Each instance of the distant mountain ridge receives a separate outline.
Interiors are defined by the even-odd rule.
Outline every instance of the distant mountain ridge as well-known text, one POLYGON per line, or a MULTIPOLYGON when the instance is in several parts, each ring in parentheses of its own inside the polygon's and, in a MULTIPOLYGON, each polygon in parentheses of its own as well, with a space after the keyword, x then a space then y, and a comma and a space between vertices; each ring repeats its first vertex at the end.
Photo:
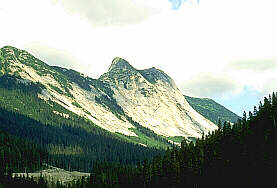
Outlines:
POLYGON ((213 100, 208 98, 197 98, 193 97, 185 96, 186 99, 191 106, 199 113, 208 119, 216 124, 217 124, 219 120, 220 120, 222 124, 226 121, 229 122, 234 123, 238 122, 236 121, 241 118, 236 114, 226 108, 213 100))

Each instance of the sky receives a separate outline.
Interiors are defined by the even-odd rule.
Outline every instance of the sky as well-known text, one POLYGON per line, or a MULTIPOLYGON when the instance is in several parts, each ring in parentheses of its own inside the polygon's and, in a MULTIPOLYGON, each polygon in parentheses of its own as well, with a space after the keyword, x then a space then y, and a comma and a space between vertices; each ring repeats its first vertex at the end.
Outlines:
POLYGON ((0 0, 0 47, 8 45, 27 50, 38 58, 51 65, 56 65, 77 70, 91 77, 96 78, 107 71, 114 57, 122 57, 137 69, 143 69, 154 67, 162 70, 174 79, 180 90, 186 95, 197 97, 211 98, 240 115, 245 111, 253 110, 253 106, 270 93, 277 90, 277 85, 275 81, 277 77, 277 26, 276 22, 277 14, 277 3, 273 0, 173 0, 42 0, 0 0))

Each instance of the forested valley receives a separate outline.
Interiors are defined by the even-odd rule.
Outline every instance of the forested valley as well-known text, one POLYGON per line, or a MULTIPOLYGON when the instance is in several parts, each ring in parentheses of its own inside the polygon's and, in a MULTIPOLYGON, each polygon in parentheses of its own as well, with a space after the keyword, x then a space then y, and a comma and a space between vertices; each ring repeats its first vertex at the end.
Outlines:
MULTIPOLYGON (((11 93, 22 91, 1 90, 1 94, 6 97, 10 96, 11 100, 0 103, 6 108, 0 108, 0 144, 1 148, 0 159, 0 177, 1 181, 0 187, 22 187, 26 186, 33 187, 121 187, 209 187, 268 187, 275 184, 274 171, 277 166, 275 149, 277 144, 277 130, 276 126, 277 106, 276 92, 266 98, 247 115, 245 111, 243 117, 234 125, 226 122, 215 131, 199 139, 195 143, 183 141, 181 147, 175 146, 164 151, 161 149, 147 148, 122 141, 114 136, 105 136, 105 132, 95 126, 86 127, 85 119, 75 117, 70 119, 60 118, 54 114, 52 119, 47 116, 43 124, 40 118, 29 118, 36 114, 32 109, 25 106, 25 110, 30 110, 30 117, 18 114, 12 107, 11 103, 20 102, 17 98, 18 93, 11 93), (48 182, 41 177, 39 181, 35 181, 30 177, 11 177, 12 172, 31 172, 43 167, 43 162, 70 170, 77 170, 91 172, 90 177, 79 180, 66 185, 48 182), (67 126, 66 121, 71 121, 76 127, 67 126), (80 139, 86 136, 86 140, 80 139), (56 126, 52 126, 54 121, 56 126)), ((31 94, 27 95, 21 94, 30 104, 34 102, 31 94)), ((47 108, 43 108, 44 102, 35 104, 40 105, 38 109, 47 111, 47 108)))

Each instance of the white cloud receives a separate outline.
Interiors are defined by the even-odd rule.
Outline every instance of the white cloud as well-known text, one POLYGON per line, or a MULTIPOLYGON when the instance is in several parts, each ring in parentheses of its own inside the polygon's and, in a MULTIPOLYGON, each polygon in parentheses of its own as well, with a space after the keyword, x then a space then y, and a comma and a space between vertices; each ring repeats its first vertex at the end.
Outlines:
POLYGON ((31 43, 27 45, 26 45, 25 49, 30 53, 34 55, 41 60, 48 63, 48 64, 56 66, 61 66, 73 69, 79 68, 78 63, 79 60, 75 57, 68 51, 54 47, 49 46, 39 43, 31 43))
POLYGON ((96 25, 102 26, 113 25, 117 25, 137 23, 141 22, 156 13, 155 9, 152 8, 141 3, 139 3, 133 0, 118 0, 114 1, 108 0, 84 0, 80 1, 72 0, 63 0, 59 1, 56 1, 56 3, 61 5, 70 13, 74 13, 85 17, 91 24, 96 25))
POLYGON ((230 95, 231 94, 238 94, 238 90, 240 90, 241 89, 239 83, 226 75, 222 74, 217 74, 205 72, 201 73, 200 73, 186 81, 182 84, 181 88, 187 96, 188 95, 198 97, 204 97, 208 96, 213 97, 221 97, 226 95, 226 94, 230 95))
MULTIPOLYGON (((114 4, 107 5, 108 0, 93 0, 88 4, 84 4, 79 1, 65 1, 58 3, 52 0, 39 1, 35 0, 1 0, 0 19, 1 26, 0 33, 0 46, 11 45, 32 51, 36 56, 41 57, 48 63, 53 62, 53 57, 57 57, 51 49, 58 49, 65 58, 58 57, 60 65, 72 67, 93 77, 97 77, 106 71, 114 57, 121 56, 130 62, 134 67, 142 69, 154 66, 165 71, 180 85, 186 83, 195 78, 203 72, 208 72, 219 80, 223 76, 227 77, 237 83, 235 90, 241 90, 246 84, 262 92, 277 89, 272 82, 276 76, 276 70, 269 70, 257 73, 249 70, 238 70, 233 67, 229 67, 230 63, 248 60, 265 59, 277 59, 277 25, 275 24, 277 15, 275 8, 277 4, 272 0, 259 1, 255 0, 246 0, 242 1, 236 0, 202 0, 199 5, 184 4, 179 10, 172 11, 168 0, 121 0, 114 4), (142 11, 141 7, 148 7, 146 12, 142 11), (125 17, 134 13, 133 17, 125 17), (94 2, 97 7, 92 6, 94 2), (109 23, 108 19, 112 19, 109 23)), ((217 92, 215 88, 215 93, 207 92, 206 97, 212 96, 217 92)), ((258 61, 252 61, 254 68, 258 61)))
POLYGON ((265 71, 272 70, 277 71, 277 59, 255 59, 251 60, 242 60, 233 62, 227 67, 229 68, 239 70, 247 70, 254 71, 258 73, 264 72, 265 71))

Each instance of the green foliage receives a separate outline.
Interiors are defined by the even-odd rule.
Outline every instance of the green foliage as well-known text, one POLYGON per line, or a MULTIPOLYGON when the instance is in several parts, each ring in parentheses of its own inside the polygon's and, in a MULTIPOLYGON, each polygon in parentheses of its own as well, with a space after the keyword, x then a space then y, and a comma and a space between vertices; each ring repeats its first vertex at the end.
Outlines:
POLYGON ((180 143, 185 140, 186 140, 185 137, 181 136, 176 136, 172 137, 168 137, 168 139, 173 141, 176 142, 180 143))
POLYGON ((73 104, 71 105, 73 105, 79 108, 82 108, 82 106, 78 103, 75 101, 71 103, 73 104))
POLYGON ((4 73, 4 70, 3 70, 5 62, 5 60, 3 56, 2 57, 2 52, 0 48, 0 75, 1 77, 4 73))
POLYGON ((47 188, 47 181, 41 178, 39 182, 36 182, 33 178, 26 176, 28 177, 12 177, 8 175, 4 175, 6 176, 0 177, 0 188, 21 188, 25 187, 35 188, 47 188))
MULTIPOLYGON (((135 143, 139 144, 143 144, 148 147, 152 148, 156 148, 165 149, 168 147, 172 147, 172 143, 171 145, 166 139, 161 137, 162 136, 156 136, 156 133, 154 137, 150 136, 146 136, 148 135, 142 133, 142 132, 135 128, 131 128, 130 130, 131 130, 139 136, 137 137, 129 137, 130 140, 135 143)), ((154 136, 154 133, 153 134, 154 136)))
MULTIPOLYGON (((110 71, 99 79, 92 79, 76 71, 54 66, 49 66, 25 51, 8 46, 1 49, 1 54, 3 54, 3 59, 11 64, 12 65, 14 61, 26 66, 31 67, 41 76, 53 77, 60 85, 47 84, 51 89, 62 95, 65 95, 69 97, 73 97, 69 89, 72 89, 72 84, 75 83, 81 88, 90 91, 99 93, 95 96, 95 101, 110 111, 119 119, 123 121, 128 121, 136 127, 136 133, 142 135, 144 144, 149 142, 151 146, 167 147, 166 139, 156 135, 154 132, 138 124, 125 114, 121 106, 118 105, 116 99, 113 97, 114 93, 110 85, 105 79, 114 79, 120 82, 124 82, 125 87, 127 88, 127 82, 124 80, 133 81, 137 81, 136 74, 139 72, 136 70, 125 61, 124 62, 119 59, 119 64, 126 68, 122 68, 117 66, 110 71)), ((14 67, 7 66, 7 68, 13 68, 13 75, 5 74, 0 81, 1 87, 7 89, 20 91, 19 96, 25 92, 32 95, 32 99, 27 99, 31 102, 25 108, 32 106, 36 95, 41 92, 41 89, 45 89, 45 87, 38 83, 21 83, 17 80, 20 79, 20 71, 25 71, 19 67, 14 68, 14 67)), ((41 114, 41 111, 31 110, 27 109, 28 110, 23 109, 21 105, 21 101, 16 100, 13 106, 19 113, 21 110, 30 111, 27 116, 48 124, 53 118, 44 118, 44 115, 52 112, 51 111, 47 112, 42 111, 44 114, 41 114), (18 104, 21 107, 17 107, 18 104)), ((49 105, 54 105, 52 111, 58 111, 58 113, 71 114, 70 118, 74 116, 71 112, 63 112, 68 110, 62 109, 51 101, 48 101, 49 105), (55 110, 56 106, 59 110, 55 110)), ((125 140, 138 143, 137 138, 129 138, 125 137, 125 140)), ((71 103, 78 108, 83 108, 75 101, 71 103)), ((44 105, 43 109, 47 107, 40 100, 39 105, 44 105)), ((150 95, 145 90, 142 94, 150 95)), ((6 94, 3 98, 5 101, 5 97, 10 98, 6 94)), ((91 114, 84 109, 83 109, 87 114, 91 114)), ((57 126, 56 121, 53 126, 57 126)), ((124 139, 121 135, 119 139, 124 139)), ((4 73, 10 72, 8 70, 4 73)), ((28 74, 26 71, 24 74, 28 74)), ((53 116, 56 117, 57 114, 53 116)))
POLYGON ((117 103, 115 99, 107 96, 108 95, 103 95, 99 96, 95 96, 95 101, 99 104, 111 111, 116 117, 122 120, 122 117, 120 116, 124 116, 124 112, 122 108, 117 103))
POLYGON ((70 170, 91 171, 92 165, 95 160, 103 160, 124 163, 134 163, 145 158, 150 158, 163 151, 162 150, 147 148, 132 143, 128 143, 126 139, 102 129, 95 125, 90 121, 83 118, 75 114, 56 103, 50 100, 46 101, 38 98, 36 93, 26 93, 23 88, 13 89, 7 89, 0 86, 0 130, 5 130, 11 134, 39 144, 50 152, 48 163, 58 167, 70 170), (67 114, 68 118, 63 117, 61 114, 67 114), (55 111, 60 113, 53 113, 55 111))
POLYGON ((210 187, 219 188, 224 187, 228 188, 239 187, 271 187, 275 185, 275 174, 274 172, 277 168, 277 153, 274 151, 277 145, 277 126, 276 122, 277 110, 277 101, 276 92, 267 98, 264 98, 264 102, 259 104, 259 111, 255 107, 253 113, 250 111, 248 117, 245 112, 243 118, 238 120, 232 127, 230 123, 225 122, 224 126, 204 137, 200 140, 196 140, 195 143, 183 141, 180 148, 175 147, 168 149, 163 156, 158 155, 152 161, 144 160, 143 164, 139 163, 135 166, 131 166, 108 163, 99 163, 94 166, 93 172, 87 182, 87 187, 146 187, 157 188, 161 187, 168 188, 179 188, 183 187, 192 188, 210 187))
MULTIPOLYGON (((159 137, 149 130, 132 121, 129 117, 125 115, 123 109, 118 105, 113 97, 114 94, 109 84, 101 80, 92 79, 72 70, 69 70, 57 67, 51 67, 46 64, 25 51, 8 46, 1 49, 1 64, 4 74, 0 79, 0 129, 27 140, 39 144, 50 153, 47 163, 70 170, 91 171, 92 167, 92 163, 96 160, 104 160, 114 162, 133 164, 145 158, 149 159, 155 155, 163 152, 163 150, 145 147, 138 145, 141 140, 137 141, 132 138, 118 134, 114 134, 100 128, 88 120, 70 111, 51 100, 46 101, 37 97, 45 87, 39 83, 25 82, 21 81, 20 75, 21 71, 25 71, 20 67, 13 67, 13 62, 20 63, 25 66, 33 68, 39 76, 53 77, 60 85, 49 85, 52 89, 61 94, 73 97, 68 89, 72 89, 72 83, 76 83, 80 87, 89 91, 96 90, 103 95, 97 96, 95 100, 124 121, 129 121, 136 126, 136 132, 144 136, 143 141, 151 146, 159 147, 167 145, 166 140, 159 137)), ((72 104, 80 108, 82 107, 75 100, 72 104)))
MULTIPOLYGON (((33 68, 39 76, 48 76, 50 75, 56 79, 62 88, 62 90, 55 86, 51 85, 49 86, 56 91, 61 94, 64 94, 70 97, 72 97, 71 93, 70 93, 69 89, 73 89, 70 83, 64 75, 59 72, 55 71, 53 71, 53 68, 48 65, 40 60, 36 58, 27 52, 10 46, 6 46, 1 49, 2 54, 1 58, 3 59, 0 61, 5 63, 1 63, 1 67, 2 65, 4 70, 3 69, 4 74, 5 74, 9 73, 11 68, 9 62, 12 61, 16 61, 22 63, 22 64, 33 68)), ((17 72, 13 73, 13 75, 19 75, 17 70, 17 72)), ((25 70, 21 70, 19 71, 23 71, 25 70)))
MULTIPOLYGON (((191 142, 183 141, 180 147, 173 147, 162 137, 158 136, 152 131, 140 125, 125 114, 122 108, 118 106, 113 96, 113 91, 104 80, 111 79, 115 82, 124 81, 126 77, 131 78, 138 72, 131 67, 122 71, 120 68, 114 69, 108 73, 103 75, 100 80, 94 80, 86 77, 75 71, 58 68, 49 67, 26 52, 13 48, 13 56, 10 51, 11 47, 1 48, 0 58, 1 72, 6 73, 10 72, 9 61, 19 61, 34 68, 41 75, 51 74, 57 77, 62 87, 59 92, 69 93, 72 81, 87 90, 96 89, 105 93, 101 97, 97 96, 96 101, 107 108, 123 120, 128 121, 136 127, 132 130, 140 137, 126 137, 120 134, 112 134, 98 127, 88 120, 75 114, 56 103, 50 100, 46 101, 39 99, 37 95, 43 87, 38 83, 23 83, 19 81, 19 73, 13 75, 1 74, 0 83, 0 187, 45 187, 49 184, 41 177, 37 183, 30 178, 22 177, 11 178, 11 172, 16 171, 32 171, 41 167, 44 161, 52 165, 69 170, 92 171, 90 178, 72 182, 69 186, 76 187, 176 187, 198 188, 205 187, 269 187, 275 184, 275 175, 273 171, 277 169, 277 155, 274 151, 277 145, 277 98, 275 93, 265 98, 253 112, 243 113, 243 117, 233 125, 225 120, 234 122, 237 116, 211 100, 186 97, 190 104, 198 111, 216 123, 220 119, 223 123, 222 127, 199 140, 197 139, 191 142), (140 146, 138 144, 144 144, 155 147, 168 148, 165 154, 162 150, 140 146), (67 114, 66 118, 60 114, 67 114)), ((169 78, 160 74, 154 77, 158 71, 149 71, 151 78, 144 72, 147 79, 161 79, 165 81, 169 78)), ((182 141, 182 137, 169 137, 173 141, 182 141)), ((57 182, 53 187, 65 187, 61 183, 57 182)), ((128 85, 125 81, 124 87, 128 90, 128 85)))
POLYGON ((64 75, 65 75, 67 79, 71 82, 72 82, 76 83, 79 87, 88 91, 91 91, 91 86, 98 90, 103 92, 109 96, 112 97, 113 93, 114 94, 112 90, 110 88, 108 84, 100 80, 89 78, 91 77, 87 77, 80 73, 76 71, 70 69, 70 70, 63 68, 55 66, 52 66, 52 68, 64 75))
POLYGON ((211 99, 203 98, 197 98, 186 96, 185 97, 187 101, 192 107, 195 110, 206 118, 213 122, 213 123, 217 124, 220 119, 221 122, 228 121, 234 123, 240 118, 239 116, 227 109, 223 106, 217 103, 211 99))
POLYGON ((31 94, 33 95, 41 92, 41 90, 45 88, 42 84, 38 83, 32 83, 34 82, 27 83, 23 83, 19 80, 22 78, 18 77, 9 75, 2 75, 4 76, 0 77, 0 88, 4 88, 10 90, 17 90, 23 92, 27 94, 31 94))
POLYGON ((165 138, 159 135, 155 134, 155 132, 147 128, 142 126, 138 123, 136 122, 130 117, 126 115, 125 116, 125 117, 131 124, 135 126, 135 129, 131 129, 140 137, 138 138, 135 137, 132 139, 136 140, 138 139, 140 144, 141 143, 151 147, 163 148, 165 149, 172 146, 165 138))
POLYGON ((43 162, 47 160, 48 155, 46 151, 41 148, 36 144, 17 138, 8 134, 7 133, 0 130, 0 176, 4 174, 7 174, 13 172, 32 172, 38 169, 41 167, 43 162))
POLYGON ((63 95, 64 93, 61 89, 51 84, 49 84, 50 88, 54 90, 60 94, 63 95))

